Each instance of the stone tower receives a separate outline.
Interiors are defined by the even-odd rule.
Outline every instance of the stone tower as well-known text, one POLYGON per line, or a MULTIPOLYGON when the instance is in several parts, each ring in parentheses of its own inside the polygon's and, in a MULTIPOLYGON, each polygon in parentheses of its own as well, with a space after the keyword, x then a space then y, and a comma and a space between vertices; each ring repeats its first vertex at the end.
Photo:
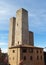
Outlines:
POLYGON ((19 44, 20 45, 24 44, 27 45, 25 44, 30 45, 28 44, 33 45, 34 45, 33 34, 34 33, 30 31, 29 33, 28 28, 28 11, 22 8, 18 10, 17 10, 16 14, 16 18, 14 17, 10 18, 10 23, 9 36, 9 40, 8 44, 9 42, 8 47, 10 47, 15 46, 19 44), (30 39, 29 40, 29 38, 30 38, 30 39))
POLYGON ((8 44, 9 42, 8 47, 14 46, 15 40, 15 29, 16 19, 17 18, 14 17, 10 18, 10 22, 9 33, 9 39, 8 44))
POLYGON ((9 36, 8 49, 8 57, 9 65, 44 65, 44 61, 43 58, 44 60, 43 53, 43 48, 34 47, 34 41, 33 36, 33 32, 30 31, 29 33, 28 28, 28 13, 25 9, 21 8, 22 9, 17 10, 16 14, 16 18, 14 17, 10 18, 10 25, 9 36), (40 58, 40 59, 39 60, 39 58, 40 58))
POLYGON ((15 45, 19 45, 18 44, 20 45, 25 44, 29 44, 29 38, 28 25, 28 13, 25 9, 21 8, 23 9, 19 9, 16 13, 16 21, 15 34, 15 45))

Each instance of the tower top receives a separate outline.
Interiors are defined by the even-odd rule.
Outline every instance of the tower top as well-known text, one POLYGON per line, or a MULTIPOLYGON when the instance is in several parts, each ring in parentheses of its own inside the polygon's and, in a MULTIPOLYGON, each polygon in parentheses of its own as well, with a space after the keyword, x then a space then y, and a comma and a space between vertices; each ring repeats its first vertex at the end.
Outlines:
POLYGON ((29 12, 25 9, 23 8, 19 8, 21 9, 18 9, 16 13, 19 11, 24 11, 28 13, 29 12))

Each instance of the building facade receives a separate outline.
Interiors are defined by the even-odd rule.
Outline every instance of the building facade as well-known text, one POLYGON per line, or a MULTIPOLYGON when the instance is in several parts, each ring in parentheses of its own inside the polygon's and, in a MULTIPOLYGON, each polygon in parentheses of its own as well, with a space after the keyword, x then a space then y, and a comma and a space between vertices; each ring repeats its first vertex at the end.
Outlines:
POLYGON ((8 50, 8 55, 9 65, 44 65, 44 59, 43 52, 43 48, 35 47, 34 46, 34 39, 33 32, 32 31, 28 31, 28 11, 22 8, 18 10, 17 10, 16 14, 16 18, 14 17, 10 18, 10 24, 9 37, 8 50))
POLYGON ((46 65, 46 52, 44 52, 44 61, 45 65, 46 65))

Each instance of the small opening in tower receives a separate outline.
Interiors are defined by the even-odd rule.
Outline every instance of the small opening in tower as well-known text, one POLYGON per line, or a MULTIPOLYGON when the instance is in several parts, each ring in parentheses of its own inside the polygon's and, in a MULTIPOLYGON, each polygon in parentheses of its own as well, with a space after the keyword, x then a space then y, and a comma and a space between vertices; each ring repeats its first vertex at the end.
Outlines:
POLYGON ((13 50, 13 53, 15 53, 15 50, 13 50))
POLYGON ((19 45, 19 40, 18 43, 19 45))
POLYGON ((18 22, 17 25, 18 27, 18 22))

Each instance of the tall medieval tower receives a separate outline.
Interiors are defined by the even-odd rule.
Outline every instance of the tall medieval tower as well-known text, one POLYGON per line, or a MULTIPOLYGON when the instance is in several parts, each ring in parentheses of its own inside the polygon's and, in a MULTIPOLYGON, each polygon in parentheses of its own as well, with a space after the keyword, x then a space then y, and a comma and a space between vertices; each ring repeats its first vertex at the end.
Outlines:
POLYGON ((16 13, 16 21, 15 34, 15 45, 19 45, 18 44, 20 45, 25 44, 29 44, 29 38, 28 25, 28 12, 24 9, 19 9, 16 13))
POLYGON ((14 17, 10 18, 10 23, 9 36, 9 42, 8 47, 12 47, 18 45, 22 45, 22 44, 26 45, 30 45, 28 44, 33 45, 34 45, 33 38, 33 32, 29 32, 28 29, 28 11, 26 11, 26 10, 22 8, 22 9, 17 10, 16 14, 16 18, 14 17), (29 38, 30 38, 30 39, 29 40, 29 38))
POLYGON ((11 19, 10 17, 10 22, 9 33, 9 39, 8 44, 9 42, 8 47, 12 47, 14 45, 15 41, 15 31, 16 19, 17 18, 13 17, 11 19))
MULTIPOLYGON (((9 29, 9 42, 8 42, 8 61, 9 61, 9 65, 38 65, 38 63, 36 59, 36 47, 34 47, 34 39, 33 39, 33 32, 30 31, 30 32, 28 31, 28 11, 22 8, 21 9, 17 10, 17 12, 16 12, 16 18, 15 17, 10 18, 10 29, 9 29), (32 61, 32 57, 34 57, 34 60, 32 61), (37 64, 35 62, 37 62, 37 64), (33 52, 34 51, 34 52, 33 52), (36 60, 36 61, 35 60, 36 60), (35 62, 34 61, 35 61, 35 62)), ((43 60, 42 60, 40 65, 43 65, 43 60)), ((40 49, 42 51, 43 49, 40 48, 37 48, 39 50, 40 49)), ((40 63, 40 61, 39 62, 40 63)))

